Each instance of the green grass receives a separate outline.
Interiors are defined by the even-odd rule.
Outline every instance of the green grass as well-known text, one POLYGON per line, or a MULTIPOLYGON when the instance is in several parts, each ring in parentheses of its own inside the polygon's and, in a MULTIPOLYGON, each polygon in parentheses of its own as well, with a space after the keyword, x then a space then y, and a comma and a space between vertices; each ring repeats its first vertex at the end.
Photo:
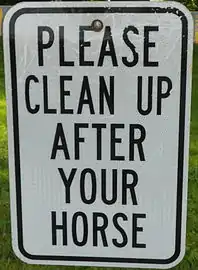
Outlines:
MULTIPOLYGON (((89 267, 77 267, 43 266, 34 266, 26 264, 17 259, 13 253, 11 246, 11 242, 9 208, 9 198, 8 175, 8 170, 7 159, 8 155, 7 150, 7 140, 6 117, 6 109, 5 94, 4 81, 3 58, 2 44, 0 40, 0 270, 15 270, 48 269, 48 270, 52 269, 56 270, 63 269, 72 269, 76 268, 81 269, 86 269, 89 267)), ((194 46, 194 51, 193 81, 192 104, 191 129, 190 144, 189 179, 188 204, 187 240, 187 245, 185 258, 183 260, 178 266, 173 269, 178 270, 186 270, 190 269, 194 270, 198 269, 198 46, 194 46)), ((92 266, 92 270, 97 269, 92 266)))

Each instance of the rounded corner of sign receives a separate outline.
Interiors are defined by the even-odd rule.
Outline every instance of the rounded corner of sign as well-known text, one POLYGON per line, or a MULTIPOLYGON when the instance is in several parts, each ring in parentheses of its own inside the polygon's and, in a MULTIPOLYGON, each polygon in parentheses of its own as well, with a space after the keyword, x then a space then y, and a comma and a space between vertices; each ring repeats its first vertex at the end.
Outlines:
MULTIPOLYGON (((182 12, 185 17, 186 17, 188 21, 191 20, 193 21, 193 16, 190 10, 183 4, 179 2, 175 1, 169 1, 171 2, 167 2, 170 6, 171 4, 172 9, 176 8, 178 11, 182 12)), ((181 17, 181 16, 177 11, 173 13, 179 17, 181 17)))
POLYGON ((171 258, 166 259, 166 265, 165 263, 163 268, 166 269, 170 269, 176 266, 181 263, 185 255, 185 249, 183 250, 179 250, 174 253, 173 256, 169 257, 171 258))
POLYGON ((9 10, 7 11, 3 20, 3 30, 7 24, 8 26, 12 20, 16 21, 16 18, 20 16, 19 14, 21 14, 21 10, 25 8, 24 3, 25 2, 21 2, 17 3, 9 8, 9 10))
POLYGON ((33 255, 29 254, 25 249, 21 243, 19 246, 14 243, 12 243, 12 248, 13 252, 18 259, 27 264, 33 264, 32 259, 33 261, 33 255))

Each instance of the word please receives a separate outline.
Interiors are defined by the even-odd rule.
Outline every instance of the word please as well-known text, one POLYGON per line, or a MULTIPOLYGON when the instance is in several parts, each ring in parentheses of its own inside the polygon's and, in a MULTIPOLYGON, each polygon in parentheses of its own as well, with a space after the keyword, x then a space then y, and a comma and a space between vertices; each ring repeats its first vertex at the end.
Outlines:
MULTIPOLYGON (((153 32, 155 33, 159 31, 159 26, 144 26, 143 34, 142 47, 137 51, 136 47, 131 40, 130 36, 134 36, 141 35, 137 27, 130 25, 123 29, 123 36, 116 39, 120 41, 121 37, 123 41, 123 45, 128 47, 129 53, 125 56, 121 57, 123 64, 127 67, 132 67, 136 65, 139 61, 139 55, 143 50, 143 67, 155 67, 159 66, 158 61, 154 61, 149 58, 150 51, 155 46, 155 42, 150 36, 153 32), (132 53, 132 60, 130 59, 132 53)), ((66 59, 67 44, 66 40, 68 39, 65 32, 64 26, 60 26, 54 30, 50 27, 46 26, 39 26, 37 34, 38 38, 38 66, 44 66, 47 62, 47 57, 50 53, 50 48, 54 46, 58 48, 59 52, 59 66, 75 66, 76 63, 74 61, 66 59), (59 46, 56 46, 58 42, 59 46)), ((95 66, 103 67, 105 58, 110 58, 112 62, 112 66, 117 67, 118 65, 118 57, 115 49, 113 36, 117 37, 117 33, 112 33, 110 26, 105 26, 103 38, 99 52, 98 62, 96 63, 91 59, 85 56, 85 51, 88 56, 89 54, 89 47, 91 47, 91 42, 85 39, 85 32, 89 32, 94 30, 89 26, 79 26, 79 49, 78 54, 79 62, 79 66, 95 66)))

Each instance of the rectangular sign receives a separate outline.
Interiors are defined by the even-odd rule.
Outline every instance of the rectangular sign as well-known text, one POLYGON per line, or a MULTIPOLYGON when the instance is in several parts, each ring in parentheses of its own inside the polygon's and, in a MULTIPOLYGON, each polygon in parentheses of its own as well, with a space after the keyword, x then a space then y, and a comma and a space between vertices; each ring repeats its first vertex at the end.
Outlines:
POLYGON ((9 165, 13 248, 18 257, 26 262, 34 264, 84 265, 95 266, 169 268, 180 262, 185 252, 186 212, 187 200, 188 163, 193 33, 193 20, 188 10, 180 4, 172 2, 159 3, 155 2, 94 2, 51 3, 21 3, 10 9, 6 15, 4 23, 4 43, 9 143, 9 165))

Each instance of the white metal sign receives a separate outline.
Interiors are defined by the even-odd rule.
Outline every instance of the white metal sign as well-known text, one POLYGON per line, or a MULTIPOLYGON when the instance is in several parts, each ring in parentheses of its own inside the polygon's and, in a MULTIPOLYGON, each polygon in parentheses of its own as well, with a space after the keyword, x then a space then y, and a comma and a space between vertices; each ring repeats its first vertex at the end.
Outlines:
POLYGON ((189 138, 193 25, 191 15, 182 5, 174 3, 128 2, 94 2, 54 3, 20 3, 8 11, 4 23, 4 45, 8 114, 9 160, 13 248, 18 257, 26 262, 34 264, 46 264, 165 268, 174 266, 182 259, 185 249, 185 242, 189 138))

